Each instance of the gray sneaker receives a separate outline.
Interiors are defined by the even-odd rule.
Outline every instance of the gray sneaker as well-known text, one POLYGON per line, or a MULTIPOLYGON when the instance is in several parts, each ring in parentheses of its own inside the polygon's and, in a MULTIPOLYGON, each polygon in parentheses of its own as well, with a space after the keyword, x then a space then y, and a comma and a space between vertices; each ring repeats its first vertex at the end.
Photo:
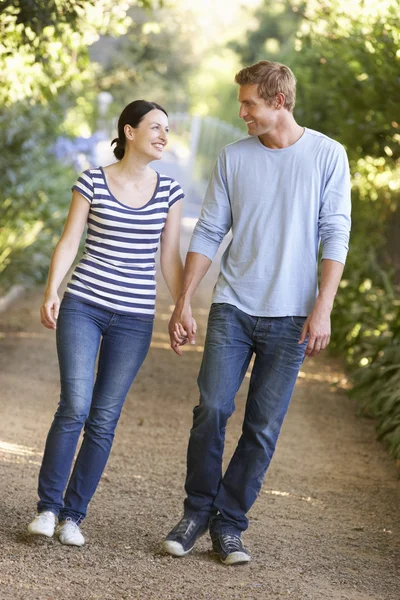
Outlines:
POLYGON ((208 520, 200 519, 195 516, 184 516, 171 531, 167 536, 163 544, 163 549, 168 553, 174 556, 179 557, 186 555, 192 550, 198 538, 202 536, 208 530, 208 520))
POLYGON ((251 558, 248 552, 243 546, 240 535, 229 533, 212 533, 211 536, 212 544, 214 552, 219 555, 220 560, 227 565, 232 565, 243 564, 249 562, 251 558))

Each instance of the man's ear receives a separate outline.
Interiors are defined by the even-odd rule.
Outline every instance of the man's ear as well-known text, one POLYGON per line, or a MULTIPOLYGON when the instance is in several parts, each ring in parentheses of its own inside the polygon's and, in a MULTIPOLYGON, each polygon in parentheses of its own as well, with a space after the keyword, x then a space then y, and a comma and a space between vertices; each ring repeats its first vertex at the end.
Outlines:
POLYGON ((275 101, 275 108, 278 110, 282 109, 284 107, 285 101, 285 95, 282 93, 280 92, 276 94, 275 101))

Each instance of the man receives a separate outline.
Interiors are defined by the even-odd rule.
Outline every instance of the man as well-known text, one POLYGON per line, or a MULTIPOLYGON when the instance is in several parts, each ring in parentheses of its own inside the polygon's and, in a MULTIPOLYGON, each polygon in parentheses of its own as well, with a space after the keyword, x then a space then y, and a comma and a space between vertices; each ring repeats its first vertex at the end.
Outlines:
POLYGON ((190 311, 190 299, 209 267, 224 236, 232 229, 232 239, 223 256, 210 312, 203 359, 199 375, 200 403, 195 408, 188 449, 184 516, 166 537, 163 548, 172 555, 181 556, 190 552, 199 536, 209 528, 213 547, 225 564, 245 563, 251 559, 239 536, 248 526, 246 514, 257 497, 270 462, 304 356, 315 356, 328 345, 330 337, 330 314, 347 255, 350 224, 350 188, 348 163, 345 151, 340 144, 318 132, 299 126, 293 116, 297 80, 287 66, 266 60, 239 71, 235 79, 239 86, 240 117, 246 122, 249 136, 225 147, 220 153, 208 187, 200 218, 194 231, 186 262, 183 288, 170 322, 171 347, 181 355, 180 344, 195 343, 195 324, 190 311), (234 410, 234 399, 254 353, 255 360, 251 375, 242 434, 227 470, 222 477, 222 460, 226 422, 234 410), (318 246, 322 241, 322 269, 319 293, 317 283, 318 246))

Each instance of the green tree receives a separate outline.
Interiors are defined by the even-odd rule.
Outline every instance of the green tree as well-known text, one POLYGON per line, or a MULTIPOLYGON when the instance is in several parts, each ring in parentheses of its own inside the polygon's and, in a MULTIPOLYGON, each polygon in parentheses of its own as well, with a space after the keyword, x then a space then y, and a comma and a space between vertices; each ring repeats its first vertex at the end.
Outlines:
POLYGON ((131 22, 125 34, 117 39, 103 36, 90 50, 91 59, 101 64, 101 75, 98 79, 98 89, 111 92, 115 100, 116 112, 120 112, 121 108, 131 100, 138 97, 150 98, 163 104, 171 111, 187 111, 189 106, 188 89, 188 78, 196 63, 196 59, 191 32, 186 26, 185 17, 179 10, 170 7, 166 9, 155 9, 150 12, 136 7, 129 12, 132 18, 131 22))
POLYGON ((258 25, 249 31, 243 40, 232 40, 229 45, 240 55, 243 65, 249 65, 260 60, 276 60, 281 62, 290 61, 294 52, 294 42, 303 19, 302 12, 305 4, 297 5, 291 0, 265 0, 254 13, 254 20, 258 25))

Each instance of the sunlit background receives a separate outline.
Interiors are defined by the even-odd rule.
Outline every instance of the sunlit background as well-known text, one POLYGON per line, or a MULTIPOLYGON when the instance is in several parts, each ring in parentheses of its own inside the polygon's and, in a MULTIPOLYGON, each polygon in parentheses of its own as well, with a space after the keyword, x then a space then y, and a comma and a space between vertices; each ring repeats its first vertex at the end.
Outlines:
POLYGON ((386 439, 393 453, 400 457, 400 323, 399 311, 400 249, 399 239, 400 31, 397 0, 199 0, 190 3, 183 0, 133 0, 118 2, 107 0, 36 1, 10 0, 0 5, 0 131, 2 151, 0 157, 0 295, 16 284, 30 285, 45 280, 50 255, 60 233, 70 198, 70 187, 79 170, 111 159, 109 141, 115 134, 116 118, 127 103, 140 97, 164 104, 170 115, 171 141, 166 159, 167 167, 178 170, 187 194, 185 219, 194 218, 219 148, 247 134, 238 117, 237 90, 233 76, 243 66, 264 59, 288 63, 299 81, 295 118, 302 125, 318 130, 341 142, 348 152, 353 186, 353 227, 350 253, 335 310, 332 347, 347 359, 365 412, 379 417, 379 434, 386 439))

